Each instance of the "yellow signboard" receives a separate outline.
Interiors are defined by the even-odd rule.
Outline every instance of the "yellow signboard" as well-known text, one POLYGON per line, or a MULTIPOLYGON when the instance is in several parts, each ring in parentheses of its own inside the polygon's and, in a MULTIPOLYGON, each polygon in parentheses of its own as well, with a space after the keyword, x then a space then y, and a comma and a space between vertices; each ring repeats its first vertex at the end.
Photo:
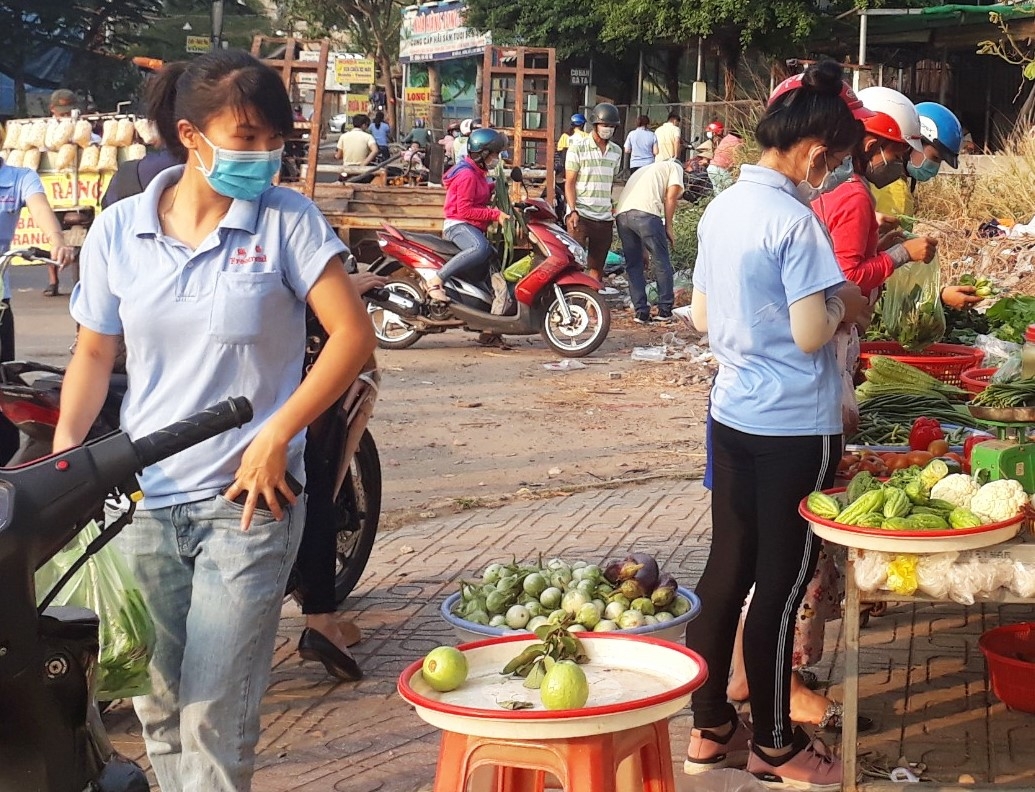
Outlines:
MULTIPOLYGON (((51 206, 56 209, 67 209, 76 206, 73 186, 72 174, 40 174, 45 193, 51 206)), ((49 249, 49 242, 46 235, 34 222, 28 210, 22 209, 10 247, 17 248, 34 246, 49 249)), ((113 175, 112 173, 79 174, 79 205, 99 207, 101 199, 113 175)))
POLYGON ((206 53, 210 51, 212 47, 212 43, 210 38, 206 36, 186 36, 185 49, 187 53, 197 54, 206 53))
POLYGON ((349 93, 346 98, 346 111, 349 116, 364 113, 368 113, 369 109, 369 99, 367 95, 363 94, 353 94, 349 93))
POLYGON ((375 62, 371 59, 353 59, 339 57, 335 63, 336 82, 343 85, 372 85, 375 81, 375 62))
POLYGON ((427 87, 406 87, 404 90, 404 100, 406 104, 411 104, 415 105, 424 104, 430 104, 431 100, 431 89, 427 87))

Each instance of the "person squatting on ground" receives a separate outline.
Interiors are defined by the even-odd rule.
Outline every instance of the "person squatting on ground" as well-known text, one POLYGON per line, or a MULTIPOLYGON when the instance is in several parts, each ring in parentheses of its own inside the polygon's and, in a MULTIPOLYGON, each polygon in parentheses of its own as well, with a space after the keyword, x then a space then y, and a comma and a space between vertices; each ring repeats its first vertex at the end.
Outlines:
POLYGON ((176 127, 176 137, 165 142, 184 165, 163 171, 142 194, 123 200, 102 213, 91 229, 82 252, 82 279, 72 295, 71 313, 82 329, 65 379, 55 450, 82 443, 104 400, 120 334, 125 336, 129 385, 122 408, 122 428, 136 437, 234 394, 253 402, 254 421, 143 471, 141 509, 116 541, 140 584, 158 636, 151 664, 152 694, 134 699, 150 760, 163 792, 246 792, 250 789, 260 718, 284 589, 301 537, 305 506, 288 481, 304 482, 305 429, 345 391, 374 351, 375 339, 363 305, 340 260, 345 247, 312 202, 294 191, 270 186, 293 123, 289 99, 279 75, 246 53, 231 50, 206 53, 188 64, 168 64, 151 84, 151 104, 161 128, 176 127), (327 332, 329 340, 302 383, 307 303, 327 332))
POLYGON ((649 253, 657 283, 658 301, 657 321, 669 323, 675 321, 672 311, 674 300, 673 272, 670 257, 670 246, 675 244, 673 231, 674 213, 684 190, 683 167, 677 159, 656 162, 640 169, 632 176, 623 189, 616 208, 616 224, 624 255, 629 286, 636 322, 642 324, 652 323, 652 319, 646 291, 644 252, 649 253))
POLYGON ((492 129, 477 129, 472 132, 467 143, 467 155, 445 175, 443 181, 447 191, 444 207, 443 237, 461 249, 439 271, 437 275, 427 278, 428 295, 434 300, 445 302, 450 301, 442 285, 452 277, 461 275, 475 283, 483 282, 488 276, 488 265, 494 251, 485 234, 491 223, 508 221, 509 215, 490 206, 495 183, 487 174, 496 165, 507 142, 505 135, 492 129))
POLYGON ((593 128, 591 134, 569 143, 565 164, 565 198, 568 210, 565 220, 569 232, 588 251, 588 273, 599 281, 602 277, 606 258, 612 241, 614 220, 612 194, 614 181, 622 167, 622 148, 610 141, 620 121, 619 110, 611 103, 602 103, 593 108, 589 121, 593 128))
POLYGON ((693 694, 694 725, 684 768, 689 773, 738 764, 774 783, 791 783, 812 790, 840 790, 841 768, 822 743, 791 727, 789 704, 793 620, 815 565, 819 545, 797 512, 798 501, 810 491, 832 485, 841 441, 840 375, 830 341, 842 323, 855 321, 868 307, 857 286, 844 281, 825 230, 807 203, 859 140, 864 130, 848 104, 854 98, 837 63, 827 61, 808 68, 800 86, 768 106, 755 131, 763 152, 758 164, 742 166, 739 181, 714 199, 701 220, 691 311, 697 330, 708 333, 720 367, 711 396, 711 435, 714 463, 712 505, 713 541, 698 589, 703 613, 687 629, 686 644, 700 652, 709 666, 709 679, 693 694), (744 637, 753 727, 749 729, 727 698, 726 689, 741 606, 753 583, 757 592, 746 622, 744 637))

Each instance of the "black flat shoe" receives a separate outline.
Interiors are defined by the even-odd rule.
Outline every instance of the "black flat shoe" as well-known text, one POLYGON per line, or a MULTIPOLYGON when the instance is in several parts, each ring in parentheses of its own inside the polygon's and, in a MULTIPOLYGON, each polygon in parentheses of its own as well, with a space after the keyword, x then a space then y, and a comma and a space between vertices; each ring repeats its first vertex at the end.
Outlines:
MULTIPOLYGON (((844 719, 843 704, 839 702, 831 702, 817 728, 824 731, 836 733, 842 732, 844 719)), ((868 731, 873 728, 873 720, 860 714, 857 718, 857 731, 860 733, 868 731)))
POLYGON ((309 628, 305 628, 301 635, 298 646, 298 653, 303 660, 321 662, 329 674, 341 680, 352 682, 362 680, 363 672, 355 660, 343 652, 322 634, 309 628))

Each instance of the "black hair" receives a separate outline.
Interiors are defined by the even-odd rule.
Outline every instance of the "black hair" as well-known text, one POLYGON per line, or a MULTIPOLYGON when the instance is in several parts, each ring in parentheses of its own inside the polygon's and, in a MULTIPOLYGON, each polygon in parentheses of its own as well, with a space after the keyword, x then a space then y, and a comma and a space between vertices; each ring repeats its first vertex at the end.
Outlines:
POLYGON ((832 151, 852 150, 863 136, 863 124, 855 119, 846 103, 841 97, 844 73, 842 67, 834 60, 824 60, 808 67, 803 76, 801 87, 787 92, 768 107, 755 130, 756 139, 763 148, 785 151, 803 139, 817 138, 832 151))
POLYGON ((637 121, 637 127, 644 127, 649 126, 650 122, 649 116, 645 115, 639 115, 637 121))
POLYGON ((239 50, 218 50, 201 55, 191 62, 176 62, 166 65, 153 80, 148 91, 147 112, 168 150, 181 162, 186 162, 187 151, 179 139, 177 122, 183 118, 202 130, 209 120, 227 107, 242 115, 254 112, 258 120, 285 136, 292 134, 294 121, 290 100, 280 76, 274 71, 249 54, 239 50))
POLYGON ((669 121, 680 121, 681 117, 678 113, 674 112, 669 112, 667 119, 669 121))
POLYGON ((384 121, 385 116, 383 111, 379 110, 375 112, 373 119, 374 124, 380 126, 384 121))
POLYGON ((355 114, 352 119, 352 124, 354 128, 360 128, 364 126, 369 126, 371 122, 369 116, 365 114, 355 114))

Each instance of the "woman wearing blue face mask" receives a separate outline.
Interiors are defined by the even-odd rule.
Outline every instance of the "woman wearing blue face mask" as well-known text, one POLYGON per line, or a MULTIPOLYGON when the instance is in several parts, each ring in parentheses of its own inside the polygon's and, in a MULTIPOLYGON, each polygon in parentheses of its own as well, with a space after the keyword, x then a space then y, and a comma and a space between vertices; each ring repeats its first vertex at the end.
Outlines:
POLYGON ((247 396, 254 406, 254 421, 142 472, 143 501, 133 521, 117 540, 137 578, 156 626, 157 641, 151 665, 152 694, 135 700, 149 756, 162 790, 241 792, 250 789, 259 730, 259 706, 266 687, 284 586, 301 537, 306 503, 295 495, 304 479, 305 428, 324 412, 356 377, 376 345, 367 315, 339 257, 345 248, 314 205, 300 194, 271 184, 293 116, 280 76, 244 52, 219 51, 164 68, 151 86, 150 112, 171 152, 183 165, 165 170, 143 192, 109 207, 90 231, 81 254, 81 280, 71 298, 71 313, 82 328, 66 378, 55 449, 81 443, 103 402, 120 334, 125 337, 129 386, 122 408, 122 426, 135 437, 233 394, 247 396), (323 350, 303 382, 307 303, 329 335, 323 350))

